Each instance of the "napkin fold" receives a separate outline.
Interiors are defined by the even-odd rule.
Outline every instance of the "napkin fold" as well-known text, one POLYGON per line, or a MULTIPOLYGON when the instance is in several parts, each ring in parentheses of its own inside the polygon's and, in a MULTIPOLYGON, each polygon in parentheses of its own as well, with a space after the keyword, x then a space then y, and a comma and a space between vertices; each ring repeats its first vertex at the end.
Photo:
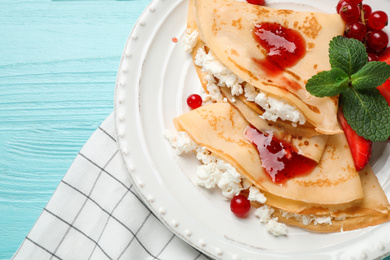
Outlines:
POLYGON ((186 243, 166 228, 148 208, 140 198, 132 183, 117 146, 114 115, 112 113, 93 134, 78 154, 71 166, 33 227, 13 257, 14 260, 25 259, 114 259, 141 260, 145 259, 194 260, 210 259, 186 243))

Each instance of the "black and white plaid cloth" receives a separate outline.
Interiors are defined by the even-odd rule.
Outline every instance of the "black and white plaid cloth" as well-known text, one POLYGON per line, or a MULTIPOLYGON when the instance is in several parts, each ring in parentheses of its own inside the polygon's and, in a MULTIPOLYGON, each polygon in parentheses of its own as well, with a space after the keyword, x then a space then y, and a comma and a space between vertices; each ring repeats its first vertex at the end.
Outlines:
POLYGON ((129 177, 117 147, 114 115, 112 113, 94 133, 79 153, 32 229, 12 259, 40 259, 126 259, 130 260, 165 259, 196 260, 209 259, 176 236, 170 231, 155 217, 138 196, 129 177))

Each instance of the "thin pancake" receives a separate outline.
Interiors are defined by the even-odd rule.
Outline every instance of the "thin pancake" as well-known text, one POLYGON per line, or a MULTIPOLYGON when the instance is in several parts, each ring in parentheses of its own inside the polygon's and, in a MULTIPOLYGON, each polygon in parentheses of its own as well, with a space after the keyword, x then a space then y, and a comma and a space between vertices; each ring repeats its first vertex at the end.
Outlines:
POLYGON ((318 98, 311 95, 305 90, 305 84, 309 78, 319 72, 331 68, 328 59, 328 44, 333 37, 343 33, 345 26, 339 15, 335 14, 326 14, 311 12, 300 12, 288 10, 281 10, 229 0, 193 0, 194 19, 200 34, 201 39, 222 63, 242 79, 263 91, 283 99, 300 109, 310 123, 314 125, 317 131, 326 134, 334 134, 342 132, 337 120, 338 98, 318 98), (298 63, 277 75, 271 75, 261 68, 255 60, 265 59, 265 51, 253 38, 253 30, 255 25, 264 22, 277 23, 300 32, 306 42, 306 54, 298 63))
POLYGON ((214 154, 230 163, 243 175, 262 190, 271 194, 288 199, 307 203, 332 205, 347 203, 362 199, 364 195, 359 176, 354 167, 352 158, 344 134, 330 136, 320 163, 310 174, 288 180, 282 185, 273 183, 270 177, 263 169, 257 150, 244 136, 244 131, 249 124, 244 117, 233 107, 228 103, 223 102, 204 106, 184 114, 174 119, 175 126, 180 131, 186 131, 191 138, 198 144, 207 148, 214 154))
POLYGON ((341 209, 337 212, 331 213, 324 211, 322 212, 311 212, 307 214, 315 214, 318 216, 327 216, 332 215, 337 218, 332 220, 332 224, 314 224, 313 222, 308 225, 305 225, 293 217, 286 218, 286 215, 275 209, 274 215, 278 217, 279 220, 288 224, 305 228, 310 230, 322 232, 333 232, 353 230, 370 226, 374 226, 386 222, 390 220, 389 205, 387 198, 376 177, 371 168, 368 165, 360 174, 361 179, 365 196, 362 201, 353 205, 349 208, 341 209))
MULTIPOLYGON (((243 95, 234 98, 235 102, 228 88, 220 88, 222 93, 228 100, 246 119, 252 125, 262 132, 272 131, 277 138, 291 144, 298 152, 300 154, 317 162, 321 159, 326 143, 328 136, 319 133, 310 125, 298 125, 297 127, 293 127, 290 122, 286 121, 278 120, 275 122, 269 122, 259 117, 263 112, 257 104, 251 104, 254 102, 248 102, 243 95)), ((205 79, 207 74, 199 67, 195 66, 198 75, 203 88, 207 93, 207 80, 205 79)), ((197 48, 204 48, 203 42, 198 41, 197 48)), ((196 53, 196 48, 193 52, 193 60, 196 53)))

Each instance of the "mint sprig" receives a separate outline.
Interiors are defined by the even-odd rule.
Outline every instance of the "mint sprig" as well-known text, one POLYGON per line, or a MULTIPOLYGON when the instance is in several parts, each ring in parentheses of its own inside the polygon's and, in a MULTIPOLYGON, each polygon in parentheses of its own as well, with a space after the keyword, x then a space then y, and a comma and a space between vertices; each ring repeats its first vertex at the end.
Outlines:
POLYGON ((329 54, 331 70, 318 73, 307 81, 306 88, 311 94, 318 97, 333 96, 340 95, 340 103, 343 109, 344 115, 349 125, 355 130, 357 134, 371 141, 383 141, 388 139, 390 135, 390 107, 386 100, 379 92, 377 87, 383 84, 390 76, 390 65, 384 62, 368 62, 366 48, 360 41, 339 36, 333 38, 329 45, 329 54))

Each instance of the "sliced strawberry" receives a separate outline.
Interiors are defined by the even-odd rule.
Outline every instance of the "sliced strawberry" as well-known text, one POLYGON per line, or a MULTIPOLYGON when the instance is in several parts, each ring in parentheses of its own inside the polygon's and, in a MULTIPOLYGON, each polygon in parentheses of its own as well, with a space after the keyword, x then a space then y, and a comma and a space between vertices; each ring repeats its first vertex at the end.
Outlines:
MULTIPOLYGON (((385 98, 389 104, 390 106, 390 79, 388 79, 384 84, 378 87, 378 89, 380 92, 385 98)), ((380 61, 385 62, 390 65, 390 46, 383 51, 378 56, 380 61)))
MULTIPOLYGON (((380 91, 380 92, 383 97, 385 97, 385 98, 389 105, 390 105, 390 77, 384 84, 376 88, 380 91)), ((388 47, 380 53, 379 56, 378 55, 380 61, 385 62, 390 65, 390 47, 388 47)), ((389 139, 387 140, 390 140, 390 136, 389 139)))
POLYGON ((350 126, 345 118, 341 108, 340 107, 338 114, 338 118, 344 131, 345 135, 351 151, 355 166, 356 170, 359 171, 363 170, 368 163, 372 153, 372 141, 368 140, 363 137, 359 136, 350 126))

